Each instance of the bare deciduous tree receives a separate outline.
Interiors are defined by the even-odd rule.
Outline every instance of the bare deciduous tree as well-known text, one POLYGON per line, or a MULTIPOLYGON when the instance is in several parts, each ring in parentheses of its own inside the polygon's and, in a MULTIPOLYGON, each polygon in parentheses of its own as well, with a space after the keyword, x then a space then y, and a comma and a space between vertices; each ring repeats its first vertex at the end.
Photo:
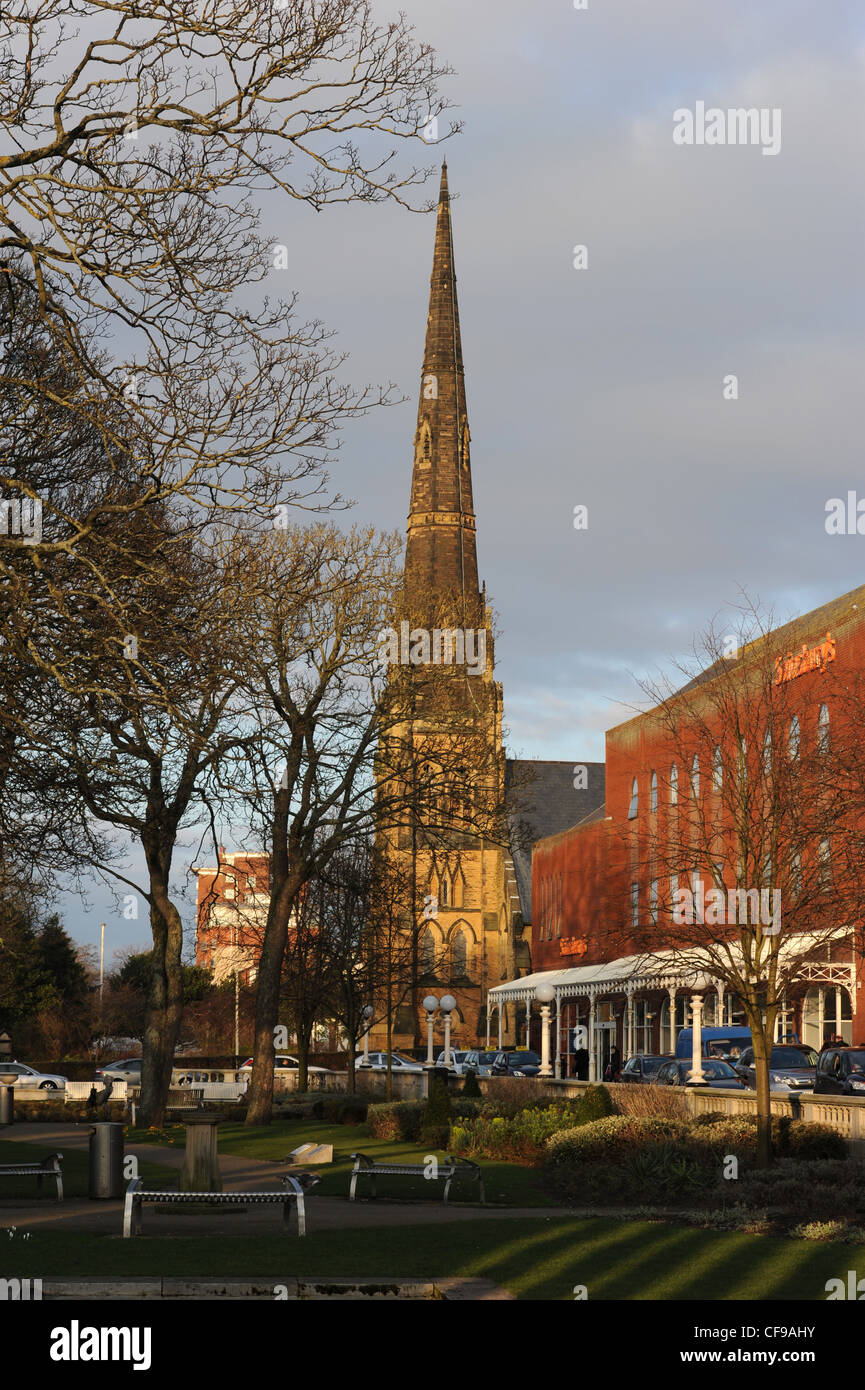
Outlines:
MULTIPOLYGON (((717 985, 737 1000, 751 1030, 755 1058, 759 1160, 771 1162, 769 1060, 779 1014, 804 993, 810 968, 827 958, 832 944, 856 945, 862 913, 861 856, 861 805, 841 793, 841 785, 863 780, 863 758, 854 731, 862 720, 861 694, 837 678, 831 665, 819 676, 821 696, 836 708, 852 700, 859 713, 858 721, 839 721, 830 742, 810 708, 806 724, 801 691, 794 682, 778 681, 775 659, 779 638, 754 606, 746 606, 735 655, 729 655, 726 640, 711 627, 697 643, 695 669, 681 668, 684 685, 644 683, 652 708, 643 732, 655 741, 657 764, 647 812, 631 820, 617 843, 607 908, 622 954, 637 950, 651 967, 703 987, 717 985)), ((804 635, 794 624, 789 635, 793 643, 804 635)))

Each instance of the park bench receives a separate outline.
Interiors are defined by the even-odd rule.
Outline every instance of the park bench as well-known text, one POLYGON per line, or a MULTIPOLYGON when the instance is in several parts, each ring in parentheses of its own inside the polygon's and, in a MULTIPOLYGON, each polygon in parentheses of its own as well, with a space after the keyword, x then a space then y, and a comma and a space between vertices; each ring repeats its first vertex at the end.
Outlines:
MULTIPOLYGON (((280 1178, 284 1186, 281 1191, 247 1192, 197 1192, 169 1190, 144 1190, 141 1177, 132 1179, 127 1187, 124 1210, 123 1238, 141 1234, 142 1206, 146 1203, 164 1205, 180 1205, 185 1203, 206 1204, 213 1207, 228 1206, 247 1206, 281 1202, 283 1206, 283 1219, 286 1226, 290 1225, 290 1211, 293 1206, 297 1212, 297 1236, 305 1236, 304 1186, 295 1176, 287 1175, 280 1178)), ((309 1186, 312 1181, 305 1175, 309 1186)))
POLYGON ((57 1187, 57 1202, 63 1202, 63 1196, 62 1175, 60 1162, 63 1157, 62 1153, 56 1152, 49 1155, 38 1163, 5 1164, 0 1166, 0 1177, 27 1176, 35 1176, 37 1180, 37 1191, 41 1192, 44 1178, 48 1176, 55 1179, 57 1187))
POLYGON ((444 1159, 435 1161, 435 1165, 426 1164, 376 1162, 364 1153, 351 1154, 354 1164, 350 1183, 349 1200, 356 1201, 356 1187, 358 1178, 369 1178, 371 1197, 376 1197, 376 1177, 380 1175, 419 1178, 430 1180, 444 1180, 443 1202, 447 1204, 451 1183, 455 1177, 465 1177, 477 1182, 481 1203, 485 1205, 485 1196, 482 1169, 472 1161, 448 1156, 444 1159))

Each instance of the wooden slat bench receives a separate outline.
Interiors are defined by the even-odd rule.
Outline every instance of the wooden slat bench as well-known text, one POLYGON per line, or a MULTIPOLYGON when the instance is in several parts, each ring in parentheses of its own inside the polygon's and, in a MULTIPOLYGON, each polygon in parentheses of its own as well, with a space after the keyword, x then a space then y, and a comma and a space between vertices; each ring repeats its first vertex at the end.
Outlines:
POLYGON ((44 1178, 48 1176, 56 1181, 58 1202, 63 1202, 63 1191, 61 1165, 62 1153, 56 1152, 49 1155, 39 1163, 4 1164, 0 1166, 0 1177, 27 1176, 35 1176, 37 1180, 37 1191, 41 1192, 44 1178))
POLYGON ((369 1178, 372 1198, 376 1197, 376 1176, 392 1176, 422 1178, 429 1181, 444 1180, 443 1202, 447 1204, 451 1183, 455 1177, 465 1177, 477 1182, 481 1203, 486 1204, 482 1170, 478 1165, 468 1159, 456 1159, 449 1155, 444 1159, 438 1161, 434 1174, 429 1173, 427 1164, 396 1163, 384 1163, 375 1161, 364 1153, 351 1154, 354 1163, 350 1183, 349 1200, 356 1201, 356 1187, 358 1178, 369 1178))
POLYGON ((245 1206, 280 1202, 283 1206, 283 1218, 285 1226, 289 1225, 292 1206, 296 1211, 298 1236, 305 1236, 305 1219, 304 1188, 295 1177, 289 1175, 279 1178, 284 1185, 281 1191, 247 1192, 193 1192, 170 1190, 144 1190, 141 1177, 132 1179, 127 1187, 124 1210, 123 1237, 128 1238, 141 1233, 142 1217, 141 1209, 144 1204, 179 1205, 186 1203, 205 1204, 215 1207, 224 1206, 245 1206))

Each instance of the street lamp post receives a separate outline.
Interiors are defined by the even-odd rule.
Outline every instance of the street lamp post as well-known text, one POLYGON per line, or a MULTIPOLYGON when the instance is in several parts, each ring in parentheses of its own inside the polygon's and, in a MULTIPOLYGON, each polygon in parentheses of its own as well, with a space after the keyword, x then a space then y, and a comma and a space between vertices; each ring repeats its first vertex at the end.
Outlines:
POLYGON ((104 954, 105 928, 106 924, 103 921, 100 925, 101 940, 100 938, 100 966, 99 989, 99 1009, 100 1031, 102 1027, 103 1009, 104 973, 104 954))
POLYGON ((451 1011, 457 1007, 457 1002, 454 996, 447 994, 442 997, 439 1005, 444 1015, 444 1053, 443 1064, 446 1068, 450 1068, 451 1064, 450 1039, 451 1023, 451 1011))
POLYGON ((434 1045, 433 1038, 434 1017, 439 1005, 439 1001, 437 997, 428 994, 421 1003, 426 1013, 427 1033, 427 1056, 425 1065, 431 1069, 434 1064, 433 1049, 434 1045))
POLYGON ((541 1006, 541 1063, 539 1075, 547 1077, 553 1073, 550 1063, 550 1028, 551 1004, 555 997, 555 989, 549 984, 542 984, 535 989, 535 997, 541 1006))
POLYGON ((232 925, 232 962, 234 981, 234 1044, 235 1066, 239 1066, 239 983, 238 960, 238 923, 235 915, 232 925))
POLYGON ((374 1012, 373 1006, 368 1004, 362 1009, 362 1014, 365 1024, 365 1029, 363 1037, 363 1056, 361 1065, 367 1067, 370 1065, 369 1058, 369 1035, 371 1022, 374 1012))

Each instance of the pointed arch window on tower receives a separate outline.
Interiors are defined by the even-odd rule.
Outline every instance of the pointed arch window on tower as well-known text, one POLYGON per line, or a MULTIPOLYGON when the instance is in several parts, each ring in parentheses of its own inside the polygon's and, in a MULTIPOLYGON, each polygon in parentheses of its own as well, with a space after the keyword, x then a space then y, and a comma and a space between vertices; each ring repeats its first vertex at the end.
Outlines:
POLYGON ((465 885, 465 880, 461 870, 457 870, 454 874, 452 884, 452 906, 456 908, 460 908, 464 905, 465 885))
POLYGON ((464 931, 460 930, 454 935, 452 946, 452 974, 454 978, 464 978, 467 974, 467 943, 464 931))
POLYGON ((434 973, 435 961, 435 944, 433 934, 429 928, 425 928, 420 935, 419 948, 420 968, 422 974, 428 975, 434 973))
POLYGON ((418 451, 417 456, 419 466, 424 468, 431 467, 432 461, 432 453, 431 430, 428 421, 425 420, 421 426, 418 444, 418 451))
POLYGON ((447 876, 443 875, 440 880, 439 887, 439 903, 441 907, 446 908, 450 905, 449 884, 447 876))

